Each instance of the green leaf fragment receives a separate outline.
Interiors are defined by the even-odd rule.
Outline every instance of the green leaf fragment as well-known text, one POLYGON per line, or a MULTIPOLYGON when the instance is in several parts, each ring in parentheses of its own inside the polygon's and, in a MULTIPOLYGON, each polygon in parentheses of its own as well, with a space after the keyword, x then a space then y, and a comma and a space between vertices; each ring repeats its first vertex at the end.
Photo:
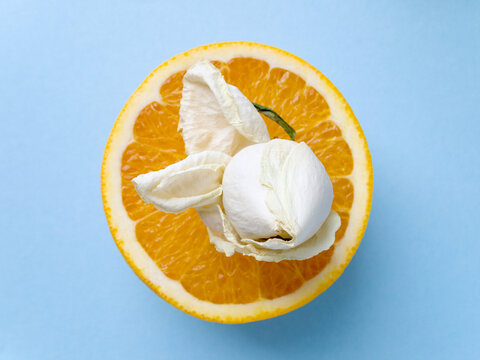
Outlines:
POLYGON ((296 132, 284 119, 273 110, 272 109, 262 105, 252 102, 252 103, 259 113, 260 113, 266 116, 281 126, 290 137, 293 140, 295 140, 296 132))

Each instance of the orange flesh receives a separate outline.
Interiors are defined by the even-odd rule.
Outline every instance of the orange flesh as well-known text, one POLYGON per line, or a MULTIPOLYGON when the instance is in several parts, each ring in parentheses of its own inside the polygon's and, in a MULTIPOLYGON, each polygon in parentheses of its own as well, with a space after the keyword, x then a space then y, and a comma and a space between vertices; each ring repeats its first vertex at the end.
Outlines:
MULTIPOLYGON (((257 301, 261 298, 272 299, 292 293, 306 281, 319 274, 330 260, 335 246, 309 259, 300 261, 262 262, 237 253, 230 257, 216 251, 209 241, 206 229, 194 210, 190 210, 181 214, 166 214, 143 202, 134 189, 131 179, 140 174, 161 169, 186 157, 183 141, 177 130, 179 109, 184 71, 173 75, 159 88, 163 103, 155 102, 147 105, 137 117, 134 127, 134 141, 125 149, 122 159, 122 197, 125 208, 130 218, 136 222, 136 237, 145 250, 167 277, 180 282, 187 291, 197 298, 217 304, 244 304, 257 301)), ((234 58, 227 63, 212 61, 222 72, 227 83, 237 86, 250 100, 274 109, 297 131, 297 141, 307 143, 323 163, 333 183, 334 195, 333 208, 341 216, 341 226, 336 235, 336 242, 342 240, 349 220, 349 213, 354 197, 353 186, 347 176, 353 171, 353 158, 350 148, 343 138, 340 129, 330 119, 330 110, 324 98, 301 78, 293 73, 279 68, 271 68, 266 62, 250 58, 234 58)), ((271 137, 289 138, 283 129, 269 119, 264 118, 271 137)))

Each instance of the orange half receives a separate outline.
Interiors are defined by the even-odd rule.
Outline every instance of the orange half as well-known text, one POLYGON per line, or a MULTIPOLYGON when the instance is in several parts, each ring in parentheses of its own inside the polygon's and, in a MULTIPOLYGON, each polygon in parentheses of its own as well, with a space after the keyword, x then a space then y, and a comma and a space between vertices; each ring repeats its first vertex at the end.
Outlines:
MULTIPOLYGON (((104 208, 113 238, 128 263, 139 277, 162 298, 178 308, 194 316, 207 320, 228 323, 241 323, 269 318, 283 314, 306 304, 330 286, 341 274, 350 261, 362 238, 366 228, 371 205, 373 178, 371 159, 366 140, 360 126, 351 109, 341 94, 325 76, 305 61, 282 50, 261 44, 245 42, 232 42, 202 46, 183 53, 165 62, 153 71, 127 101, 114 126, 107 143, 102 166, 101 185, 104 208), (186 157, 183 141, 177 130, 183 76, 186 70, 198 61, 207 59, 221 70, 227 83, 234 85, 250 100, 274 109, 297 131, 297 141, 305 141, 323 163, 332 181, 334 190, 333 209, 341 216, 341 226, 336 235, 336 242, 331 248, 309 259, 299 261, 263 262, 237 253, 230 257, 216 251, 209 241, 206 229, 194 210, 179 214, 165 214, 144 203, 134 190, 131 179, 140 174, 161 169, 186 157)), ((265 118, 271 137, 288 138, 287 134, 275 123, 265 118)))

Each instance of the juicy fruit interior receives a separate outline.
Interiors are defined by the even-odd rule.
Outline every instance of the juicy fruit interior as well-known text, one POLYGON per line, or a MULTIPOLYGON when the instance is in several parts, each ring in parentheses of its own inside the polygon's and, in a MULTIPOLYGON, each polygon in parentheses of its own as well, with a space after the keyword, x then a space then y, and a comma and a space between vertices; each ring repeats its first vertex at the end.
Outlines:
MULTIPOLYGON (((335 246, 309 259, 301 261, 262 262, 237 253, 230 258, 216 251, 209 241, 206 229, 194 210, 178 214, 166 214, 143 202, 134 190, 131 179, 140 174, 163 168, 186 157, 183 141, 177 129, 184 71, 173 75, 165 81, 159 90, 162 101, 149 104, 141 111, 134 124, 134 141, 125 149, 122 159, 122 200, 129 217, 136 222, 136 233, 138 241, 166 276, 181 283, 186 290, 197 298, 217 304, 244 304, 256 301, 260 298, 273 299, 294 292, 306 281, 317 275, 328 264, 335 246)), ((342 223, 336 234, 336 242, 341 241, 349 220, 349 213, 353 200, 353 186, 348 177, 353 169, 352 153, 340 130, 330 118, 330 110, 324 98, 301 78, 293 73, 279 68, 271 68, 266 62, 250 58, 234 58, 227 63, 212 61, 222 72, 226 82, 238 87, 250 100, 274 109, 297 131, 296 141, 307 143, 323 163, 333 183, 334 194, 333 209, 340 215, 342 223)), ((268 118, 264 118, 271 137, 289 138, 282 128, 268 118)))

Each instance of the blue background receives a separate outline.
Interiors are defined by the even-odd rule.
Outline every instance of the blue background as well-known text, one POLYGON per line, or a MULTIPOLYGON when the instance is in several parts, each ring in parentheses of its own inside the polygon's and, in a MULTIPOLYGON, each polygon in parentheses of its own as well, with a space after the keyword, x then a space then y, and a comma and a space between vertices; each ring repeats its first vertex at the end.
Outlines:
POLYGON ((295 2, 223 1, 77 1, 16 1, 2 1, 0 9, 0 116, 1 122, 0 161, 0 359, 245 359, 249 358, 356 359, 478 359, 480 355, 479 167, 480 149, 480 5, 474 1, 305 1, 295 2), (328 76, 348 100, 363 127, 372 152, 375 180, 372 213, 363 243, 342 277, 328 290, 307 306, 281 317, 256 323, 230 326, 205 322, 184 314, 157 297, 132 272, 116 248, 107 227, 100 196, 100 168, 104 146, 115 119, 128 97, 153 68, 174 55, 201 44, 235 40, 257 41, 282 48, 307 60, 328 76))

